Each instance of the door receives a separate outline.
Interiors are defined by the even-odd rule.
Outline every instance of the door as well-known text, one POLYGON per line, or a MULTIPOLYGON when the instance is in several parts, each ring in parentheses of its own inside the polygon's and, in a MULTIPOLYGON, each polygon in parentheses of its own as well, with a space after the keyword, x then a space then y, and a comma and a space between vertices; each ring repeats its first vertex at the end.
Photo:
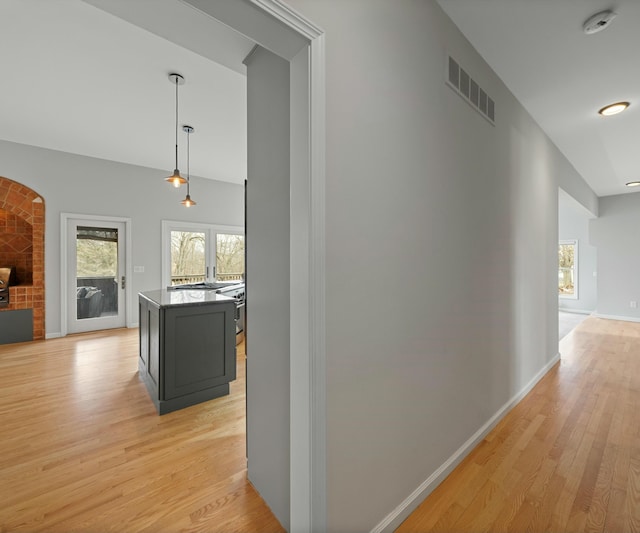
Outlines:
POLYGON ((164 287, 189 283, 214 282, 240 283, 244 280, 244 231, 242 227, 163 221, 163 255, 162 276, 164 287))
POLYGON ((75 219, 69 218, 67 223, 67 324, 69 333, 77 333, 104 329, 124 327, 126 322, 125 311, 126 307, 125 289, 127 281, 125 275, 125 223, 105 220, 75 219))

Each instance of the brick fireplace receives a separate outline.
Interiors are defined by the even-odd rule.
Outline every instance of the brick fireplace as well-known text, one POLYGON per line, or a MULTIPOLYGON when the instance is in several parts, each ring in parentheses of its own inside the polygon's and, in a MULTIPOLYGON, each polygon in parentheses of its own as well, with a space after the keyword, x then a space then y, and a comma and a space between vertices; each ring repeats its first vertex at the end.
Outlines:
POLYGON ((33 310, 33 340, 45 339, 45 328, 44 305, 45 301, 44 280, 44 256, 45 210, 44 200, 33 190, 15 181, 0 176, 0 267, 16 267, 16 283, 10 287, 10 302, 8 308, 0 309, 0 313, 18 310, 33 310))

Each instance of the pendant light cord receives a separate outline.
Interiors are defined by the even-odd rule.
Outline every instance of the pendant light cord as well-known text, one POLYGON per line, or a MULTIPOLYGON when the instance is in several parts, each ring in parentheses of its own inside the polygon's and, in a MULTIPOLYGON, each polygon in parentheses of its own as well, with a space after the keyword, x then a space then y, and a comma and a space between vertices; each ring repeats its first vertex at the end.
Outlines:
POLYGON ((176 92, 175 97, 176 98, 175 113, 176 117, 175 122, 175 169, 178 169, 178 88, 179 82, 178 84, 179 79, 177 75, 175 77, 176 92))
POLYGON ((190 139, 190 131, 187 131, 187 195, 191 194, 190 193, 190 139))

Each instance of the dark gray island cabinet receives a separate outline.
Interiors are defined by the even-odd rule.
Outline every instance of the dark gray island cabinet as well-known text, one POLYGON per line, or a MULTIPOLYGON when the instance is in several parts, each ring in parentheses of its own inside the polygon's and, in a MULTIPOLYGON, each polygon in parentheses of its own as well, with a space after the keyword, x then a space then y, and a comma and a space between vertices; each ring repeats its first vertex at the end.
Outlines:
POLYGON ((235 307, 234 299, 206 290, 171 290, 164 289, 139 293, 139 332, 140 340, 138 366, 140 379, 144 382, 159 414, 163 414, 225 395, 229 393, 229 382, 236 378, 235 307))

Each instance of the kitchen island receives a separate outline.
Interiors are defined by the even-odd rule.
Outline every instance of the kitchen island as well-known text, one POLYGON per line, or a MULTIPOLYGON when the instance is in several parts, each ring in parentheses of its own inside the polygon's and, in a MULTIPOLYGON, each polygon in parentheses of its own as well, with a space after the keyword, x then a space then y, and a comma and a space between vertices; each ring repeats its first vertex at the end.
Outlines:
POLYGON ((236 378, 235 300, 211 290, 182 290, 161 289, 139 293, 139 334, 140 340, 138 366, 140 379, 144 382, 159 415, 228 394, 230 381, 236 378))

